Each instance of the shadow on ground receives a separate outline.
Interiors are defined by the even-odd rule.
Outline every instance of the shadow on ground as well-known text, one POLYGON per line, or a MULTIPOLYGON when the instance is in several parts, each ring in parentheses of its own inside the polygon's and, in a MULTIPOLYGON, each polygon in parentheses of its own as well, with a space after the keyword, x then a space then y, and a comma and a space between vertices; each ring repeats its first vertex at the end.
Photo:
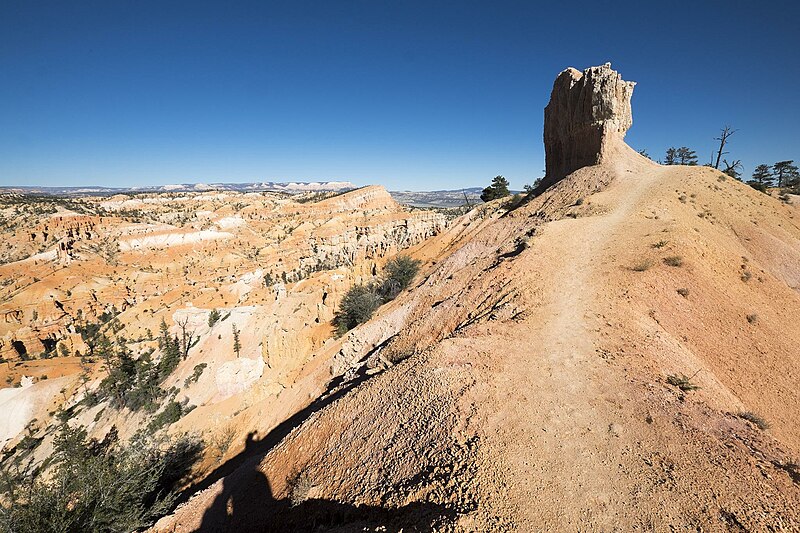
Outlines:
POLYGON ((198 483, 185 490, 179 501, 186 501, 191 495, 209 487, 218 480, 223 479, 223 489, 203 515, 199 532, 244 531, 283 532, 356 531, 375 530, 390 532, 419 532, 430 531, 455 517, 455 511, 438 504, 417 502, 398 508, 352 504, 322 499, 308 499, 298 503, 274 497, 267 477, 258 468, 265 455, 279 443, 293 430, 317 412, 345 395, 369 377, 364 373, 345 383, 340 378, 332 382, 325 393, 307 407, 277 426, 261 439, 256 439, 254 432, 249 434, 243 451, 220 466, 198 483))
POLYGON ((412 531, 431 531, 443 522, 452 519, 455 513, 441 505, 426 503, 414 503, 398 508, 386 508, 378 506, 357 505, 321 499, 310 499, 294 504, 288 499, 275 500, 268 480, 264 474, 258 470, 259 460, 255 456, 223 480, 223 489, 204 514, 198 532, 249 531, 276 532, 365 531, 376 530, 389 532, 412 531))

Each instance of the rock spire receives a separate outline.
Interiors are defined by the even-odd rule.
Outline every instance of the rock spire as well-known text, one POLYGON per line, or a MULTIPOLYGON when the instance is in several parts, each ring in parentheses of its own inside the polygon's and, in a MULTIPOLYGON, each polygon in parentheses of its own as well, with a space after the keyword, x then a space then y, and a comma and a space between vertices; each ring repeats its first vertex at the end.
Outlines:
POLYGON ((632 124, 631 99, 635 83, 622 80, 621 75, 612 69, 610 62, 600 66, 591 67, 581 72, 574 68, 569 68, 560 73, 555 80, 550 100, 544 111, 544 139, 546 159, 546 175, 542 184, 548 186, 581 167, 602 163, 618 143, 622 143, 625 134, 632 124))

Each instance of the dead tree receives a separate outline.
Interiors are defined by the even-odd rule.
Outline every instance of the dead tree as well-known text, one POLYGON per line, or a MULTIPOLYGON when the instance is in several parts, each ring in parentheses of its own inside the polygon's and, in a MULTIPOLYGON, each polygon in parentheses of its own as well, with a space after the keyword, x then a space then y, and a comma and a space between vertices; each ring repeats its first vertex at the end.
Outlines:
POLYGON ((188 352, 192 345, 195 335, 195 330, 188 330, 188 316, 181 320, 176 320, 176 323, 179 327, 181 331, 180 346, 182 358, 186 359, 188 355, 188 352))
POLYGON ((733 128, 727 125, 721 130, 720 136, 714 139, 720 141, 719 149, 718 149, 714 166, 715 169, 719 169, 720 162, 723 155, 729 152, 724 152, 724 148, 727 141, 730 136, 734 134, 737 130, 731 129, 733 128))
POLYGON ((462 189, 462 191, 468 211, 472 209, 472 205, 464 189, 462 189))
POLYGON ((743 167, 740 160, 729 162, 724 158, 723 163, 725 166, 723 173, 735 179, 740 179, 741 174, 743 167))

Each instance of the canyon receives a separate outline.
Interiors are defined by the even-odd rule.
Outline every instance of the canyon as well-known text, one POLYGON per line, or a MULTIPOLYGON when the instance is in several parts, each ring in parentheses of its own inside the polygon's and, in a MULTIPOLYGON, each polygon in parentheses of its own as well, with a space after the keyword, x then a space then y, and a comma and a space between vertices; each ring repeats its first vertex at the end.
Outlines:
POLYGON ((92 357, 92 330, 116 335, 136 358, 164 359, 161 329, 183 341, 180 359, 161 384, 181 416, 156 431, 202 438, 204 453, 183 484, 180 504, 152 526, 152 531, 663 531, 793 531, 800 525, 800 390, 800 330, 785 326, 800 321, 800 199, 778 200, 708 167, 662 166, 638 154, 623 140, 632 123, 632 86, 607 64, 583 70, 567 69, 556 78, 545 115, 546 176, 533 192, 456 211, 411 209, 397 204, 381 186, 304 197, 265 192, 200 191, 51 200, 17 195, 3 197, 2 346, 0 405, 9 414, 0 430, 7 457, 21 454, 43 463, 52 451, 60 412, 99 441, 113 430, 127 440, 159 414, 90 400, 108 373, 102 358, 92 357), (387 261, 403 254, 421 262, 412 284, 363 323, 337 337, 332 320, 349 288, 380 276, 387 261))

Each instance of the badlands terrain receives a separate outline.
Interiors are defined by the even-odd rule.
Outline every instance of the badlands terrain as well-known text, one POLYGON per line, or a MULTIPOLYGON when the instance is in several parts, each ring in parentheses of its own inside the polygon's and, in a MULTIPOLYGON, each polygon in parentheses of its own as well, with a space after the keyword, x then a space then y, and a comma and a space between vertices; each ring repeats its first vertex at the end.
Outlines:
POLYGON ((174 402, 179 417, 153 431, 196 434, 205 444, 177 507, 152 527, 158 531, 800 531, 800 329, 800 197, 781 201, 706 167, 660 166, 627 147, 623 137, 632 123, 631 84, 606 65, 560 73, 544 115, 547 176, 523 201, 495 200, 453 219, 437 212, 401 208, 380 186, 310 197, 308 202, 272 193, 203 192, 57 200, 3 197, 2 332, 2 433, 7 460, 23 453, 41 463, 52 453, 57 414, 100 440, 114 428, 124 441, 174 402), (186 340, 179 363, 159 385, 170 392, 152 412, 90 400, 107 372, 86 341, 97 328, 122 338, 135 357, 165 357, 158 340, 162 319, 170 333, 186 340), (366 322, 337 338, 331 322, 348 287, 380 275, 385 262, 402 252, 423 262, 413 283, 366 322))
MULTIPOLYGON (((0 441, 10 447, 25 436, 38 439, 34 454, 41 461, 51 452, 53 409, 77 406, 105 375, 104 362, 92 352, 97 330, 122 339, 135 357, 159 349, 158 339, 162 320, 181 338, 185 329, 190 337, 184 358, 161 387, 181 389, 175 400, 196 408, 182 424, 201 432, 222 427, 231 434, 238 421, 255 415, 247 407, 266 398, 276 399, 296 378, 315 352, 334 343, 331 321, 342 293, 356 280, 373 275, 386 258, 443 231, 449 221, 443 214, 401 208, 382 187, 367 187, 343 194, 319 193, 295 197, 270 193, 187 193, 59 199, 47 196, 3 196, 2 319, 0 323, 0 378, 6 386, 0 393, 4 416, 0 424, 0 441), (234 354, 233 328, 240 332, 240 354, 234 354), (210 327, 209 316, 212 309, 221 315, 218 323, 210 327)), ((76 408, 74 422, 88 426, 91 435, 102 437, 114 425, 123 437, 132 435, 147 419, 148 413, 107 410, 104 401, 90 409, 76 408)), ((271 416, 286 416, 272 405, 271 416)))

